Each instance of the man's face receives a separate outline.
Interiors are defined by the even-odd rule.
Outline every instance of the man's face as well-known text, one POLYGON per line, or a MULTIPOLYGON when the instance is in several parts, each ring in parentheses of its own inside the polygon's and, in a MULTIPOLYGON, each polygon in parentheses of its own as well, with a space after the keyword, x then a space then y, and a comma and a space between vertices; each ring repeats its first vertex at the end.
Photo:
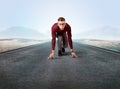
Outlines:
POLYGON ((66 24, 65 21, 58 21, 58 25, 61 30, 64 30, 66 24))

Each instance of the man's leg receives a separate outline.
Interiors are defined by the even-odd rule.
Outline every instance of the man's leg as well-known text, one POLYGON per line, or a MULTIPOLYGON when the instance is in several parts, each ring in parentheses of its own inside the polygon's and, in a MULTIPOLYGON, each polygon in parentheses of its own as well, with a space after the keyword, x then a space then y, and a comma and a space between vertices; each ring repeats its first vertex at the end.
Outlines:
POLYGON ((61 56, 62 54, 62 50, 61 52, 62 48, 63 43, 62 45, 63 41, 63 37, 62 36, 58 36, 58 42, 57 40, 58 46, 58 56, 61 56))
POLYGON ((65 48, 69 47, 68 46, 68 41, 66 33, 63 33, 63 41, 62 52, 65 52, 65 48))

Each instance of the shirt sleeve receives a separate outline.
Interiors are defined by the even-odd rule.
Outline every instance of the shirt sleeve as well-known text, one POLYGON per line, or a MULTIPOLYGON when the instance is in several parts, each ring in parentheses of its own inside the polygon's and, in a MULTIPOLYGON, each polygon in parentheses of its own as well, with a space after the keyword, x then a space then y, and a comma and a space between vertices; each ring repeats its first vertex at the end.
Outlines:
POLYGON ((72 36, 71 31, 71 27, 69 25, 67 32, 69 45, 71 50, 72 49, 73 49, 72 36))
POLYGON ((51 45, 52 43, 52 50, 55 50, 56 39, 56 35, 55 28, 54 25, 51 29, 52 41, 51 45))

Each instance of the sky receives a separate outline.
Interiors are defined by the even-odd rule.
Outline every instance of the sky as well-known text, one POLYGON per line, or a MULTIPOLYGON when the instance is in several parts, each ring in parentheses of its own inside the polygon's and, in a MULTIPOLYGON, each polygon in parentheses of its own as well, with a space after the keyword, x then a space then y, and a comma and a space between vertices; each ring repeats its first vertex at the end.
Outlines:
POLYGON ((37 30, 41 33, 45 34, 50 35, 51 27, 55 22, 57 22, 58 17, 62 17, 61 16, 65 17, 66 21, 66 22, 70 24, 72 29, 73 37, 75 37, 75 35, 82 32, 87 31, 98 28, 101 28, 107 26, 114 27, 120 29, 120 4, 120 0, 0 0, 0 31, 4 30, 10 27, 19 26, 33 29, 37 30))

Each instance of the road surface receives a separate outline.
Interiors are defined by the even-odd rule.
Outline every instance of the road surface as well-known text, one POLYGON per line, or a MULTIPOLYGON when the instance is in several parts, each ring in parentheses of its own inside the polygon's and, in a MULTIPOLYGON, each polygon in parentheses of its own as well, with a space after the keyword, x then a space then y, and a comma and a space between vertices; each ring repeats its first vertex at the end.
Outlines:
POLYGON ((51 51, 51 44, 52 43, 48 42, 46 43, 40 44, 19 49, 0 54, 0 89, 120 89, 120 54, 95 47, 81 44, 77 43, 74 43, 74 49, 76 52, 78 56, 78 58, 72 58, 69 52, 69 49, 66 49, 66 53, 61 57, 57 57, 57 49, 56 52, 56 58, 52 60, 48 60, 47 58, 49 54, 51 51))

